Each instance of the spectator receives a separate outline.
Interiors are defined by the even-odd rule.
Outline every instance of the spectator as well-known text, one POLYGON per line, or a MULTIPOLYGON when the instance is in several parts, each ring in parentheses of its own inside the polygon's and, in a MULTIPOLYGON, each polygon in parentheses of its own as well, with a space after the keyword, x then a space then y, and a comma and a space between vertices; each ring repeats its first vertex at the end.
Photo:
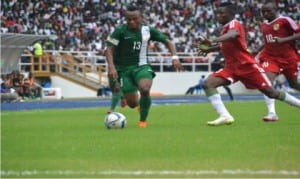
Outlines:
POLYGON ((23 101, 21 97, 18 95, 17 91, 13 88, 12 81, 12 75, 10 74, 1 74, 1 103, 4 102, 21 101, 23 101))
POLYGON ((197 85, 195 86, 196 94, 202 94, 203 90, 203 86, 205 79, 205 75, 202 75, 197 85))
POLYGON ((203 86, 205 79, 205 75, 202 75, 198 83, 198 84, 195 85, 188 88, 189 89, 185 92, 185 96, 186 95, 190 94, 193 95, 195 91, 197 95, 198 94, 201 94, 203 90, 203 86))
MULTIPOLYGON (((95 37, 99 37, 99 42, 103 48, 108 35, 114 30, 117 25, 122 23, 126 20, 122 8, 129 1, 121 0, 117 0, 113 2, 105 1, 69 1, 66 3, 63 1, 49 1, 43 0, 39 1, 31 0, 26 1, 3 1, 1 9, 1 33, 20 33, 40 35, 56 35, 60 38, 55 39, 55 50, 59 49, 66 50, 71 49, 80 50, 79 44, 85 44, 90 47, 95 37)), ((146 0, 142 1, 132 0, 139 3, 137 4, 142 7, 145 14, 150 14, 146 20, 148 24, 170 34, 169 38, 173 40, 179 52, 190 52, 195 50, 192 46, 192 41, 195 36, 202 34, 206 36, 215 36, 218 32, 219 26, 215 19, 214 11, 219 5, 221 1, 175 1, 171 0, 157 1, 146 0)), ((249 41, 250 50, 255 50, 255 47, 262 44, 262 34, 257 32, 258 27, 258 22, 262 20, 259 10, 263 3, 261 0, 247 0, 243 1, 234 1, 240 10, 237 15, 237 18, 244 23, 249 41)), ((284 1, 276 1, 282 15, 287 15, 300 22, 300 8, 297 8, 297 3, 293 0, 288 0, 284 1)))
POLYGON ((28 98, 32 98, 33 99, 42 97, 41 96, 41 86, 36 83, 35 80, 33 73, 30 72, 28 75, 28 78, 25 78, 23 82, 24 96, 28 98))

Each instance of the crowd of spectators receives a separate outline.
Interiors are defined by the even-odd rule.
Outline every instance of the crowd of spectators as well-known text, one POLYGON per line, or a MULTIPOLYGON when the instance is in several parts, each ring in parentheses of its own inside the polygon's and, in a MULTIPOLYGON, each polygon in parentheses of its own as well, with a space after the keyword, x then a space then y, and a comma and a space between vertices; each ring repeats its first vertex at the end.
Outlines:
POLYGON ((0 78, 1 84, 1 102, 8 101, 22 101, 26 99, 33 99, 40 98, 41 96, 41 87, 35 83, 35 79, 32 73, 30 73, 26 76, 18 71, 12 71, 11 73, 5 74, 1 74, 1 80, 0 78))
MULTIPOLYGON (((24 0, 20 1, 14 0, 3 0, 1 7, 1 33, 18 33, 42 35, 55 35, 59 38, 53 39, 47 39, 44 44, 44 48, 58 50, 85 51, 96 51, 103 50, 105 44, 105 40, 118 24, 125 22, 124 13, 124 7, 129 3, 135 2, 143 8, 145 16, 145 21, 149 24, 156 27, 167 34, 176 45, 178 52, 195 52, 194 40, 201 35, 206 36, 213 36, 218 33, 219 27, 215 19, 214 11, 222 0, 122 0, 24 0)), ((263 42, 259 28, 259 24, 262 20, 259 8, 263 5, 263 0, 233 0, 239 10, 236 17, 244 23, 248 35, 249 49, 252 50, 263 42)), ((281 14, 292 17, 296 22, 300 23, 300 9, 298 0, 276 0, 281 14)), ((164 51, 163 46, 153 44, 149 46, 155 51, 164 51)))

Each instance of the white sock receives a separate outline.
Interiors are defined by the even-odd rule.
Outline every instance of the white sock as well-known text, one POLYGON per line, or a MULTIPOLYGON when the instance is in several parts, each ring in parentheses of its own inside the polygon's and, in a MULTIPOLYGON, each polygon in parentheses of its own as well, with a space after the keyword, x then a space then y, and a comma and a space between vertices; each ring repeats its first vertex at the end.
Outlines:
POLYGON ((300 107, 300 99, 297 98, 293 96, 288 93, 285 93, 285 97, 284 101, 289 104, 296 107, 300 107))
POLYGON ((270 98, 265 95, 263 95, 265 100, 268 111, 268 115, 270 113, 276 114, 275 107, 275 99, 270 98))
POLYGON ((229 113, 224 104, 221 98, 221 95, 219 94, 215 94, 213 95, 208 97, 208 98, 212 105, 220 116, 227 116, 231 117, 230 113, 229 113))

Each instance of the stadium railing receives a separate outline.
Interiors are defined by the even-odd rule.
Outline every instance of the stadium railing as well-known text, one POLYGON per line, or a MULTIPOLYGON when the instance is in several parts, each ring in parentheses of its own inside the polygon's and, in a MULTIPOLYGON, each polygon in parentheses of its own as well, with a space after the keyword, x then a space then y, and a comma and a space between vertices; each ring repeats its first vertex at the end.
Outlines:
MULTIPOLYGON (((104 86, 108 86, 107 71, 107 64, 105 58, 105 56, 99 55, 95 52, 87 51, 55 51, 45 50, 42 57, 35 57, 30 53, 22 53, 19 63, 20 71, 23 72, 33 72, 36 77, 42 77, 54 75, 57 75, 74 82, 76 82, 92 89, 96 90, 104 86)), ((212 70, 210 61, 214 56, 213 54, 207 57, 199 56, 194 53, 178 53, 179 58, 184 68, 184 72, 196 72, 203 71, 208 72, 212 70)), ((172 65, 171 58, 170 54, 166 53, 154 53, 152 51, 149 55, 149 61, 153 68, 154 72, 174 72, 172 65)))
MULTIPOLYGON (((66 61, 66 57, 70 63, 70 61, 75 64, 80 64, 96 70, 97 67, 104 67, 100 70, 106 71, 106 65, 105 57, 101 55, 97 55, 97 52, 85 51, 55 51, 45 50, 46 54, 52 56, 52 57, 45 58, 45 54, 41 62, 43 62, 44 64, 53 64, 54 62, 58 65, 63 65, 66 61), (49 62, 46 60, 49 59, 49 62), (68 58, 72 57, 72 59, 68 58)), ((188 72, 211 71, 211 63, 215 55, 211 54, 206 57, 200 56, 195 53, 178 53, 179 58, 184 68, 184 71, 188 72)), ((171 58, 170 53, 150 52, 148 58, 149 56, 149 61, 155 72, 173 72, 171 58)), ((26 71, 30 70, 29 66, 34 65, 28 60, 24 60, 25 58, 29 58, 33 55, 24 53, 21 56, 19 64, 21 71, 26 71)), ((49 71, 50 66, 46 66, 49 69, 45 71, 49 71)), ((40 63, 38 68, 41 68, 41 63, 40 63)))

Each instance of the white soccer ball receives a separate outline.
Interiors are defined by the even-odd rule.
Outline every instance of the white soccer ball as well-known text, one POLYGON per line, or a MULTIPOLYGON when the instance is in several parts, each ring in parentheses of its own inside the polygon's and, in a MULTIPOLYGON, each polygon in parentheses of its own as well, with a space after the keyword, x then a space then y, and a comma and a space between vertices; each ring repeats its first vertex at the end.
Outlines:
POLYGON ((112 112, 108 114, 107 114, 104 119, 104 123, 107 128, 110 129, 120 129, 125 128, 127 122, 126 117, 122 114, 118 112, 112 112))

